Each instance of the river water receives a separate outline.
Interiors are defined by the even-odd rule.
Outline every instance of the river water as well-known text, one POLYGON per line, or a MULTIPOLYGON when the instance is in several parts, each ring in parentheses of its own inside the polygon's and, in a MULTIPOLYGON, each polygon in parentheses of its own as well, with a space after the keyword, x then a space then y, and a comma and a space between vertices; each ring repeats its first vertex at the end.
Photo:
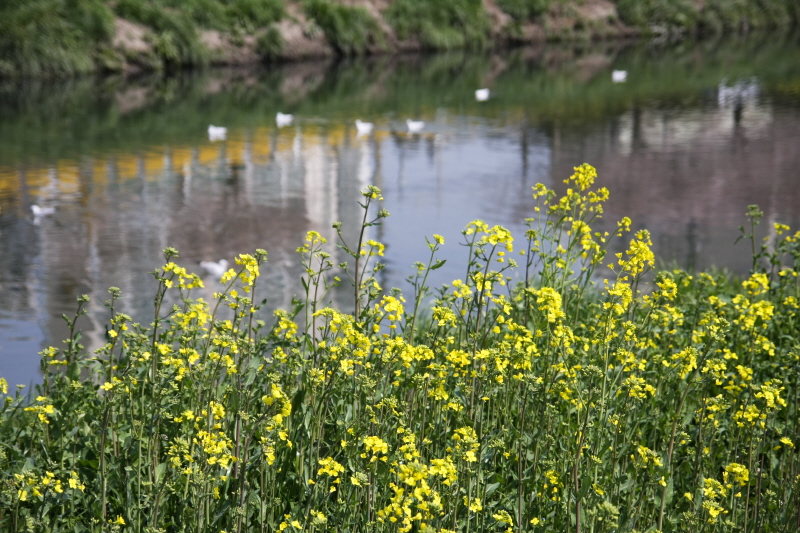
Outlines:
MULTIPOLYGON (((604 219, 609 225, 628 215, 636 228, 649 228, 661 264, 697 269, 715 266, 746 274, 751 262, 745 245, 734 246, 748 204, 759 204, 765 213, 765 228, 775 220, 798 228, 800 196, 800 40, 796 35, 671 45, 650 43, 549 46, 485 55, 462 53, 293 64, 268 69, 218 70, 134 79, 102 78, 0 82, 0 372, 11 384, 39 382, 37 351, 60 342, 67 334, 62 315, 74 313, 77 296, 90 295, 89 314, 78 323, 89 348, 103 342, 108 286, 122 288, 120 310, 147 324, 151 321, 155 283, 149 273, 162 263, 161 250, 169 245, 181 251, 178 262, 199 273, 198 261, 226 259, 264 247, 270 255, 264 273, 268 308, 289 307, 302 271, 295 251, 308 230, 317 230, 334 243, 333 221, 342 220, 349 239, 359 220, 358 191, 371 183, 382 188, 390 217, 370 235, 386 244, 386 267, 381 285, 403 289, 414 262, 427 260, 425 237, 437 232, 447 239, 441 257, 449 260, 432 281, 440 284, 464 276, 465 264, 460 232, 474 218, 507 226, 521 239, 524 218, 532 215, 531 187, 538 182, 561 191, 574 166, 588 161, 599 169, 599 184, 611 190, 604 219), (227 127, 226 140, 209 140, 209 124, 227 127), (376 124, 371 135, 357 135, 356 118, 376 124), (408 135, 405 119, 424 120, 420 134, 408 135), (294 114, 292 125, 277 126, 277 112, 294 114), (54 209, 51 215, 33 216, 31 205, 54 209), (491 90, 489 101, 476 102, 475 89, 491 90), (625 83, 612 82, 613 70, 627 70, 625 83)), ((208 299, 218 285, 208 276, 203 294, 208 299)), ((336 262, 345 260, 340 251, 330 248, 336 262)))

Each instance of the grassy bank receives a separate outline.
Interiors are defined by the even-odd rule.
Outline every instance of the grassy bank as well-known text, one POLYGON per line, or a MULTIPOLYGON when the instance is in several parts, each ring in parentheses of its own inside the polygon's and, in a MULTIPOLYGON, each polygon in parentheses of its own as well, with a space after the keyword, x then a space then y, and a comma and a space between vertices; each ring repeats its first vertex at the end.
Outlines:
POLYGON ((535 39, 588 39, 619 34, 669 35, 714 34, 796 26, 800 18, 800 6, 793 0, 771 0, 707 1, 700 10, 697 2, 689 0, 617 0, 612 11, 592 9, 592 1, 542 0, 497 0, 493 13, 486 12, 483 2, 475 0, 395 0, 382 11, 367 9, 369 2, 347 6, 333 0, 299 0, 290 3, 279 0, 85 0, 9 0, 0 7, 0 76, 29 75, 59 75, 101 71, 158 70, 215 63, 234 63, 329 53, 349 55, 414 48, 435 49, 480 48, 535 39), (123 26, 121 20, 134 25, 123 26))
POLYGON ((564 197, 540 185, 534 186, 527 232, 516 239, 504 228, 473 220, 463 229, 464 277, 442 287, 429 287, 428 274, 442 265, 437 255, 446 242, 435 234, 426 237, 430 253, 411 271, 409 294, 379 286, 384 245, 370 238, 374 225, 391 222, 375 186, 362 191, 363 226, 356 242, 339 241, 350 260, 338 266, 329 262, 330 244, 312 230, 297 250, 307 271, 293 308, 261 317, 260 273, 269 266, 265 250, 239 256, 234 267, 222 276, 217 302, 196 301, 190 294, 202 281, 178 265, 177 250, 165 249, 165 263, 153 272, 158 284, 152 316, 131 317, 116 311, 120 290, 110 288, 106 344, 94 354, 85 353, 79 336, 84 297, 74 317, 65 317, 72 335, 61 345, 41 352, 44 382, 28 401, 0 380, 4 400, 0 418, 0 528, 13 531, 347 531, 351 532, 548 531, 790 531, 800 518, 798 311, 800 235, 777 223, 764 243, 753 237, 762 214, 752 206, 742 232, 744 252, 752 255, 752 274, 742 282, 720 273, 652 272, 654 259, 648 231, 631 232, 631 221, 623 217, 612 234, 593 232, 609 192, 595 185, 595 169, 582 164, 568 180, 564 197), (329 295, 334 283, 350 288, 344 311, 332 308, 329 295), (627 250, 614 256, 605 252, 621 241, 627 250))

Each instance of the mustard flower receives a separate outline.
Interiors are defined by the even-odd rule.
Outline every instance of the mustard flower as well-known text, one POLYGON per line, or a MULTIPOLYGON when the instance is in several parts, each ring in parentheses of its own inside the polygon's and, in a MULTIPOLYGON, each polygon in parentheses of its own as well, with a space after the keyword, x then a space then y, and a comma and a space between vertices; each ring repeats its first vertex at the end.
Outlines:
POLYGON ((549 323, 554 323, 565 316, 562 306, 562 302, 561 293, 550 287, 543 287, 538 290, 532 289, 528 289, 536 299, 536 303, 540 312, 544 315, 549 323))
POLYGON ((637 466, 647 469, 651 464, 657 468, 663 465, 660 455, 654 451, 642 445, 638 445, 637 448, 638 457, 631 456, 633 460, 635 458, 637 466))
POLYGON ((755 393, 755 397, 765 400, 767 410, 776 410, 787 405, 786 399, 781 398, 780 394, 784 389, 784 387, 778 387, 774 386, 772 381, 770 380, 761 385, 759 391, 755 393))
POLYGON ((68 484, 70 488, 76 490, 85 491, 85 484, 81 483, 78 475, 75 471, 71 471, 70 475, 70 479, 68 480, 68 484))
POLYGON ((752 296, 757 296, 766 292, 770 288, 769 279, 765 273, 758 272, 753 274, 752 274, 750 278, 742 282, 743 288, 752 296))
POLYGON ((501 510, 491 516, 496 520, 501 523, 507 524, 513 528, 513 520, 509 513, 505 510, 501 510))
POLYGON ((36 413, 39 421, 45 424, 49 424, 50 422, 47 415, 52 415, 55 413, 55 409, 54 405, 44 403, 49 399, 43 396, 37 396, 36 401, 44 405, 37 405, 31 406, 24 408, 25 411, 30 412, 36 413))
POLYGON ((749 473, 748 468, 744 465, 736 463, 730 463, 725 468, 723 475, 725 482, 727 483, 729 475, 732 475, 733 481, 739 483, 739 485, 746 485, 749 479, 749 473))
POLYGON ((623 383, 620 390, 616 393, 619 395, 623 390, 628 390, 628 397, 640 400, 646 399, 648 393, 652 397, 655 395, 656 389, 651 385, 647 383, 645 379, 634 376, 630 376, 623 383))
POLYGON ((325 514, 320 511, 313 510, 309 511, 312 518, 312 525, 319 527, 326 524, 328 520, 325 514))
POLYGON ((727 512, 720 504, 715 501, 711 500, 705 500, 702 505, 703 509, 705 509, 709 514, 708 522, 713 524, 717 522, 719 515, 727 512))
POLYGON ((339 474, 345 471, 344 467, 332 458, 328 457, 319 460, 318 462, 321 467, 318 471, 317 476, 324 474, 335 478, 339 477, 339 474))
POLYGON ((276 326, 276 331, 280 334, 284 334, 286 339, 294 339, 298 330, 298 326, 291 318, 288 312, 282 309, 277 309, 273 314, 278 318, 278 322, 276 326))
POLYGON ((482 511, 483 507, 480 498, 474 498, 470 503, 466 495, 463 497, 464 505, 468 507, 470 511, 476 513, 482 511))
POLYGON ((603 303, 604 309, 612 309, 614 314, 618 316, 624 314, 632 302, 633 298, 632 290, 629 284, 623 281, 615 281, 613 288, 609 288, 608 280, 604 280, 606 291, 610 297, 610 301, 603 303))
POLYGON ((456 451, 460 452, 463 458, 468 462, 477 462, 478 459, 476 453, 479 449, 480 445, 476 434, 473 428, 467 426, 454 430, 453 440, 456 441, 456 451))
POLYGON ((455 313, 451 309, 444 307, 439 306, 435 306, 432 310, 433 315, 433 319, 437 324, 439 326, 455 326, 457 317, 455 313))
POLYGON ((366 458, 371 451, 370 462, 373 462, 379 459, 383 461, 387 461, 386 455, 388 452, 388 444, 380 438, 376 436, 367 436, 362 441, 365 447, 365 452, 361 454, 361 458, 366 458), (384 457, 380 457, 382 453, 384 457))
POLYGON ((727 497, 727 488, 720 482, 712 478, 703 478, 703 491, 704 497, 710 500, 715 500, 727 497))
POLYGON ((309 252, 311 248, 317 245, 327 243, 327 241, 321 234, 316 231, 308 231, 305 238, 305 244, 296 250, 299 253, 305 253, 309 252))
POLYGON ((359 252, 360 256, 376 256, 383 256, 385 249, 385 245, 377 241, 370 239, 366 243, 362 244, 362 248, 359 252))

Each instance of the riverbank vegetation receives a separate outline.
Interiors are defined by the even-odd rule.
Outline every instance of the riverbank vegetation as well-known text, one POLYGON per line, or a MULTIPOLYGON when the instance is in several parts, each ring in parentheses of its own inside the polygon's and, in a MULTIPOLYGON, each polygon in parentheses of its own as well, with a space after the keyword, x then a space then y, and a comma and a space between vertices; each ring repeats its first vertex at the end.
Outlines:
POLYGON ((77 314, 65 318, 71 333, 63 345, 41 351, 44 383, 29 397, 0 380, 0 527, 14 531, 349 531, 354 532, 543 531, 788 531, 800 521, 799 405, 800 351, 798 336, 800 234, 775 221, 766 241, 755 236, 762 213, 753 205, 740 232, 753 268, 742 282, 720 272, 655 271, 649 233, 621 218, 609 232, 597 231, 609 190, 595 185, 596 170, 582 164, 568 180, 565 195, 535 185, 526 234, 514 236, 504 228, 473 220, 463 229, 464 276, 442 287, 429 287, 429 274, 443 265, 437 254, 447 243, 437 234, 425 236, 430 254, 412 268, 409 293, 379 285, 385 246, 374 239, 374 227, 388 222, 379 188, 362 190, 363 225, 353 233, 334 223, 348 262, 331 264, 331 243, 312 230, 297 250, 305 270, 303 289, 291 308, 261 317, 260 273, 269 266, 267 251, 240 255, 211 303, 191 296, 202 280, 181 266, 176 249, 164 249, 165 262, 153 272, 158 285, 151 317, 131 317, 117 311, 120 290, 109 288, 106 344, 91 354, 81 345, 80 321, 87 298, 79 298, 77 314))
POLYGON ((397 50, 422 49, 483 48, 515 42, 584 39, 625 35, 655 35, 678 36, 795 27, 800 19, 800 6, 792 0, 757 0, 696 2, 689 0, 582 0, 501 0, 486 3, 476 0, 395 0, 382 7, 367 0, 346 4, 331 0, 299 0, 287 3, 280 0, 87 0, 9 0, 0 5, 0 76, 37 75, 60 75, 102 71, 131 72, 212 64, 233 64, 332 54, 349 55, 397 50))

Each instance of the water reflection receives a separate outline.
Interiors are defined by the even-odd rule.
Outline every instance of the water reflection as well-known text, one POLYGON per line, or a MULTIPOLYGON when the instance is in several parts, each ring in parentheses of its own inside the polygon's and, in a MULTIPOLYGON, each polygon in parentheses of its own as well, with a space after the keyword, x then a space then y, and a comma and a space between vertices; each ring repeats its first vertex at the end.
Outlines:
MULTIPOLYGON (((465 276, 459 231, 473 218, 507 226, 521 237, 523 218, 531 216, 530 187, 538 181, 558 189, 577 163, 592 162, 611 193, 605 219, 609 225, 625 215, 651 230, 658 257, 693 269, 717 264, 744 273, 750 265, 745 251, 732 248, 747 204, 760 203, 769 220, 797 225, 800 124, 800 55, 795 42, 754 41, 657 50, 649 47, 521 50, 491 58, 461 54, 429 57, 387 58, 342 65, 303 64, 272 71, 219 71, 124 83, 117 80, 73 80, 59 87, 0 85, 0 374, 12 383, 36 380, 36 351, 66 336, 62 315, 74 312, 76 296, 90 294, 89 316, 82 324, 86 346, 98 346, 104 334, 106 287, 122 288, 120 310, 149 323, 155 283, 147 273, 163 263, 160 250, 170 245, 181 251, 179 262, 200 273, 199 261, 216 261, 264 247, 270 253, 265 275, 269 309, 290 307, 302 270, 295 250, 308 230, 316 230, 329 240, 333 263, 345 261, 330 223, 342 220, 349 243, 359 222, 358 191, 370 183, 382 188, 391 217, 370 236, 387 244, 387 265, 380 284, 403 288, 412 263, 428 257, 424 237, 438 232, 448 240, 442 255, 449 263, 435 273, 434 284, 465 276), (406 118, 425 121, 423 131, 409 135, 406 118), (629 73, 625 84, 613 84, 611 71, 624 68, 629 73), (355 118, 375 124, 372 132, 359 134, 355 118), (491 99, 477 102, 474 90, 490 86, 491 99), (34 217, 31 205, 55 209, 53 215, 34 217), (277 124, 278 111, 293 113, 292 124, 277 124), (227 128, 224 136, 210 136, 209 124, 227 128)), ((335 304, 347 307, 349 291, 331 294, 335 304)), ((205 299, 220 287, 206 276, 205 299)))

